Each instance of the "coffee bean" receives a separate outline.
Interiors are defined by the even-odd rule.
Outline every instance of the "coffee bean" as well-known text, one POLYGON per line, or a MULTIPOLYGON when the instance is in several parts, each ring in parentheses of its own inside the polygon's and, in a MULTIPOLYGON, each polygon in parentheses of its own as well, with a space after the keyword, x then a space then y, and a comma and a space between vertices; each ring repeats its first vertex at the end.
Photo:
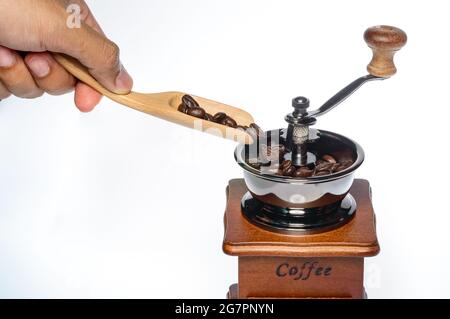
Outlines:
POLYGON ((213 116, 211 114, 207 113, 206 113, 204 117, 205 120, 209 121, 213 121, 213 116))
POLYGON ((340 162, 338 167, 336 168, 335 172, 340 172, 348 168, 353 165, 353 162, 351 161, 343 161, 345 162, 340 162))
MULTIPOLYGON (((348 158, 335 160, 337 159, 332 156, 324 156, 321 158, 316 160, 316 163, 310 163, 309 165, 298 168, 294 166, 290 160, 284 160, 284 156, 286 151, 285 145, 281 144, 272 145, 262 144, 259 149, 258 161, 260 165, 260 171, 265 174, 272 174, 289 177, 300 178, 308 178, 314 176, 326 176, 343 170, 354 164, 353 160, 349 160, 348 158), (332 163, 334 159, 337 163, 332 163)), ((253 127, 247 131, 256 131, 253 127)), ((240 125, 239 129, 243 129, 240 125)))
POLYGON ((219 123, 224 119, 227 117, 226 113, 222 112, 220 112, 216 113, 213 117, 213 120, 218 123, 219 123))
POLYGON ((179 111, 186 114, 189 109, 184 103, 183 103, 179 105, 178 110, 179 111))
POLYGON ((336 173, 340 172, 346 169, 345 168, 345 167, 339 164, 338 165, 334 170, 333 172, 336 173))
POLYGON ((324 164, 329 163, 321 159, 317 159, 319 160, 316 160, 315 164, 316 166, 322 164, 324 164))
POLYGON ((296 177, 310 177, 314 174, 314 170, 310 169, 309 169, 306 167, 300 167, 300 168, 296 170, 293 176, 296 177))
POLYGON ((285 162, 284 160, 280 166, 280 170, 283 171, 292 166, 292 161, 290 160, 285 160, 285 162))
POLYGON ((197 101, 195 101, 195 99, 189 95, 184 95, 182 98, 182 103, 188 107, 188 108, 192 108, 199 107, 199 105, 197 101))
POLYGON ((336 171, 341 165, 340 163, 336 163, 334 164, 333 164, 330 170, 332 171, 330 172, 336 172, 336 171))
POLYGON ((327 171, 331 170, 331 169, 334 164, 330 163, 329 163, 325 162, 327 163, 322 163, 316 166, 316 171, 327 171))
POLYGON ((339 162, 341 163, 340 164, 344 166, 349 167, 352 165, 353 165, 353 161, 351 160, 343 160, 339 162))
POLYGON ((178 106, 178 111, 195 117, 214 122, 230 127, 245 131, 252 136, 253 140, 257 140, 260 135, 265 133, 260 127, 254 123, 251 124, 253 133, 248 126, 240 125, 230 116, 223 112, 218 112, 213 116, 205 111, 192 96, 188 95, 184 95, 182 98, 182 103, 178 106))
POLYGON ((296 170, 295 166, 291 166, 283 170, 282 171, 283 176, 293 176, 296 171, 296 170))
MULTIPOLYGON (((308 178, 314 176, 327 176, 344 170, 352 166, 354 162, 353 160, 347 157, 343 158, 336 158, 333 156, 327 154, 316 160, 316 163, 310 163, 306 166, 298 168, 294 166, 291 160, 283 160, 286 153, 286 147, 282 144, 270 145, 270 141, 269 144, 262 144, 258 149, 259 154, 257 159, 261 166, 260 171, 266 174, 272 174, 289 177, 300 178, 308 178)), ((258 126, 253 125, 246 131, 255 134, 258 126)), ((243 127, 237 126, 241 129, 243 127)))
POLYGON ((236 126, 237 128, 237 124, 235 120, 228 116, 226 116, 221 122, 221 124, 231 127, 235 128, 236 126))
POLYGON ((186 113, 189 115, 202 119, 204 118, 206 113, 205 110, 199 107, 195 107, 193 108, 189 108, 188 112, 186 113))
POLYGON ((337 163, 336 159, 333 156, 329 155, 325 155, 321 157, 323 158, 322 159, 327 162, 329 163, 333 163, 333 164, 337 163))
POLYGON ((226 116, 222 118, 218 123, 223 125, 227 125, 225 124, 228 118, 228 116, 226 116))

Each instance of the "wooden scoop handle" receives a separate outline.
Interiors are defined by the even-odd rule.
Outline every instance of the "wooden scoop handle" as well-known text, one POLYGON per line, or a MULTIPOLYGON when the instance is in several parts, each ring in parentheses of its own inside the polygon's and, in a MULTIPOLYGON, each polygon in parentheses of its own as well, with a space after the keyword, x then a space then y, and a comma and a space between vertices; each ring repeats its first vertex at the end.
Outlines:
POLYGON ((387 78, 393 76, 397 71, 393 60, 395 53, 405 45, 407 41, 407 36, 405 32, 398 28, 391 26, 381 25, 379 26, 375 26, 367 29, 364 34, 364 39, 373 52, 373 57, 370 63, 367 67, 368 72, 372 75, 379 77, 387 78))

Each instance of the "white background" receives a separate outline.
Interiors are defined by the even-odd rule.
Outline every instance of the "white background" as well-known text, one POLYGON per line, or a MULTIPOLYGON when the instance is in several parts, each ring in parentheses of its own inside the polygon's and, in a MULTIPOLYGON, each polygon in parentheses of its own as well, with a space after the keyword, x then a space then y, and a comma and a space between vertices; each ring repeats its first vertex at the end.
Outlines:
MULTIPOLYGON (((165 0, 137 1, 88 1, 106 33, 121 46, 123 62, 134 77, 136 91, 149 92, 179 90, 246 108, 265 129, 285 127, 284 114, 290 111, 290 98, 299 95, 309 96, 315 108, 352 80, 364 74, 372 53, 362 39, 363 30, 372 25, 389 24, 401 27, 409 34, 408 44, 397 56, 398 75, 386 81, 369 83, 343 104, 320 120, 317 127, 337 132, 357 140, 365 148, 366 160, 356 176, 370 180, 373 189, 381 254, 366 261, 366 287, 370 298, 450 297, 450 216, 448 188, 450 154, 447 141, 449 122, 449 21, 446 1, 257 1, 165 0)), ((237 282, 237 260, 221 252, 226 187, 228 180, 243 176, 233 158, 235 143, 173 125, 106 100, 91 114, 81 114, 74 108, 71 95, 27 101, 13 98, 0 103, 0 297, 176 297, 223 298, 230 284, 237 282)))

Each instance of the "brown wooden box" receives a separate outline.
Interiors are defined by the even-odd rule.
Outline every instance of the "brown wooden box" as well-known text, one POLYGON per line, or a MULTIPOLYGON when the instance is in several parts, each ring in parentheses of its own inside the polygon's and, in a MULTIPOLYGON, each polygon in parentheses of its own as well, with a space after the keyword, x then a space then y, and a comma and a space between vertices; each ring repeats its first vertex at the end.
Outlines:
POLYGON ((230 180, 227 190, 227 205, 225 215, 225 233, 223 245, 223 249, 226 254, 239 257, 239 273, 238 284, 230 287, 229 298, 365 298, 363 283, 364 257, 374 256, 380 251, 376 235, 375 224, 375 217, 370 197, 370 187, 368 182, 364 180, 355 180, 350 192, 354 197, 358 206, 355 216, 350 222, 337 229, 317 234, 297 235, 289 235, 267 231, 252 224, 241 215, 240 200, 247 190, 242 179, 230 180))

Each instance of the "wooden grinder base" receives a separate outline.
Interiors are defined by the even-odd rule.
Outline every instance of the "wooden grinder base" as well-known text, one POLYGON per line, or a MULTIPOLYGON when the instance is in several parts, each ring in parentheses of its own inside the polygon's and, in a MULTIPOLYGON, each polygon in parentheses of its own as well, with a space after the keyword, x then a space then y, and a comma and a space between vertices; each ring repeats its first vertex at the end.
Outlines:
POLYGON ((371 201, 369 181, 356 179, 350 191, 357 203, 357 209, 355 217, 349 222, 339 228, 330 231, 314 234, 300 234, 288 235, 264 230, 250 223, 241 213, 241 199, 247 191, 244 181, 240 179, 230 180, 227 190, 227 205, 225 213, 225 233, 223 245, 223 249, 226 254, 238 257, 239 270, 238 275, 238 284, 231 286, 228 297, 233 299, 258 298, 365 298, 363 283, 364 257, 375 256, 379 251, 375 225, 375 217, 371 201))

